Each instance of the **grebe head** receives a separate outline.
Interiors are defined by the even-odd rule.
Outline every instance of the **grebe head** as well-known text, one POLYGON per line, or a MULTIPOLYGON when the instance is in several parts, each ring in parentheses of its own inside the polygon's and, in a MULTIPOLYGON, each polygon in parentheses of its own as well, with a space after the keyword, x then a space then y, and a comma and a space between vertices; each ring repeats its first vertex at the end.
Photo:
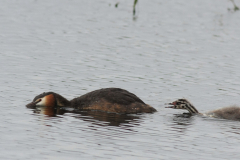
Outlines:
POLYGON ((47 92, 46 94, 45 92, 35 97, 32 102, 26 105, 27 108, 45 107, 52 107, 56 106, 55 93, 51 92, 47 92))
POLYGON ((165 107, 166 108, 181 109, 186 109, 186 105, 190 103, 188 100, 184 99, 179 99, 171 103, 168 103, 166 104, 171 106, 165 107))
POLYGON ((185 109, 189 111, 191 113, 199 113, 197 109, 186 99, 179 99, 171 103, 168 103, 166 104, 171 106, 165 107, 166 108, 181 109, 185 109))

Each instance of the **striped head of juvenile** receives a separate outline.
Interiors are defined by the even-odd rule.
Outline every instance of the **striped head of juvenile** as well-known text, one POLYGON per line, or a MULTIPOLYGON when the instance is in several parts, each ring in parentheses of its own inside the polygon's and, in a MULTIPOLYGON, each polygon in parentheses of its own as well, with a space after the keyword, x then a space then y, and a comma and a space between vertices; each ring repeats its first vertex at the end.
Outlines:
POLYGON ((168 103, 166 104, 170 106, 164 107, 167 108, 180 109, 184 109, 189 111, 191 113, 199 113, 197 109, 186 99, 179 99, 175 101, 171 102, 173 103, 168 103))

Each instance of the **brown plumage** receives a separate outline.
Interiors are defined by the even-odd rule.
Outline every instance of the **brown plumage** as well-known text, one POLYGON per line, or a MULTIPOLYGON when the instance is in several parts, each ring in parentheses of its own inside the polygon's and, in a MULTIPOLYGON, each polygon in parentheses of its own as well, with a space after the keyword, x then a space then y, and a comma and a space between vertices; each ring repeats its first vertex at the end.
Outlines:
POLYGON ((58 94, 53 92, 44 93, 37 96, 34 99, 30 104, 26 105, 29 108, 35 108, 36 106, 49 107, 65 107, 72 108, 79 111, 80 110, 94 110, 107 112, 120 113, 128 114, 133 113, 151 113, 156 111, 156 109, 155 109, 149 105, 146 104, 139 98, 134 94, 127 91, 123 89, 117 88, 103 88, 105 89, 101 89, 90 92, 77 98, 75 98, 70 101, 58 94))

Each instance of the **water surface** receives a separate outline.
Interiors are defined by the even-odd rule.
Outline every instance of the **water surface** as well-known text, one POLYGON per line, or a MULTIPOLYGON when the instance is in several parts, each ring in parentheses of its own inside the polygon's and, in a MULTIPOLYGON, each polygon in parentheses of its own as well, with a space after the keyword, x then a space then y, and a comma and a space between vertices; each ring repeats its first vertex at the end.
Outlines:
POLYGON ((204 112, 234 104, 239 104, 240 90, 240 59, 239 55, 240 33, 240 12, 227 11, 234 6, 227 0, 200 0, 190 1, 184 0, 180 2, 175 0, 165 1, 154 0, 150 2, 145 0, 139 1, 137 8, 137 17, 133 21, 132 12, 133 1, 124 0, 119 3, 118 8, 114 7, 115 2, 110 0, 92 1, 84 0, 80 1, 54 0, 50 1, 42 0, 12 1, 2 0, 0 8, 0 57, 1 111, 0 116, 1 126, 0 159, 7 159, 154 159, 215 159, 239 159, 240 127, 239 121, 224 120, 198 116, 184 117, 180 115, 183 111, 164 108, 164 104, 183 97, 188 98, 200 112, 204 112), (100 114, 95 112, 67 113, 53 117, 35 113, 25 107, 35 96, 43 92, 50 91, 56 92, 70 99, 103 87, 118 87, 126 89, 136 94, 145 102, 158 110, 155 114, 128 115, 100 114))

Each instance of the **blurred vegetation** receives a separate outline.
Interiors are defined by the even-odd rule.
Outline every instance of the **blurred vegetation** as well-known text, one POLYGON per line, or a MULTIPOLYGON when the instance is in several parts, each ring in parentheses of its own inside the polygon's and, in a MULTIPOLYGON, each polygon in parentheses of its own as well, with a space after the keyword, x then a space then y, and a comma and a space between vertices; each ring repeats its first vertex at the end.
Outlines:
MULTIPOLYGON (((239 8, 234 1, 235 0, 229 0, 233 3, 234 7, 233 10, 235 11, 239 10, 239 8)), ((136 9, 136 5, 138 1, 138 0, 134 0, 133 11, 133 15, 135 15, 136 11, 135 7, 136 9)))
POLYGON ((133 14, 134 16, 136 12, 135 7, 136 9, 136 5, 138 1, 139 0, 134 0, 133 10, 133 14))
POLYGON ((239 8, 235 3, 234 0, 230 0, 233 4, 234 5, 234 9, 232 10, 236 11, 240 9, 239 8))
MULTIPOLYGON (((136 12, 136 6, 138 2, 138 0, 134 0, 133 9, 133 16, 135 16, 136 12)), ((233 10, 235 11, 239 10, 239 8, 236 4, 234 0, 230 0, 233 4, 234 6, 233 10)), ((116 9, 118 7, 119 3, 118 1, 115 5, 116 9)), ((229 10, 231 10, 230 8, 229 10)))
MULTIPOLYGON (((136 5, 138 1, 139 0, 134 0, 133 11, 133 15, 135 15, 136 11, 136 5)), ((233 4, 234 6, 233 10, 235 11, 239 10, 239 8, 236 4, 234 0, 230 0, 233 4)), ((119 3, 115 4, 118 5, 118 4, 119 3)), ((116 5, 116 7, 117 7, 117 6, 116 5)))
MULTIPOLYGON (((134 0, 133 11, 133 15, 135 15, 136 11, 135 7, 136 9, 136 5, 138 1, 138 0, 134 0)), ((116 9, 118 7, 119 3, 118 1, 115 5, 116 9)))

